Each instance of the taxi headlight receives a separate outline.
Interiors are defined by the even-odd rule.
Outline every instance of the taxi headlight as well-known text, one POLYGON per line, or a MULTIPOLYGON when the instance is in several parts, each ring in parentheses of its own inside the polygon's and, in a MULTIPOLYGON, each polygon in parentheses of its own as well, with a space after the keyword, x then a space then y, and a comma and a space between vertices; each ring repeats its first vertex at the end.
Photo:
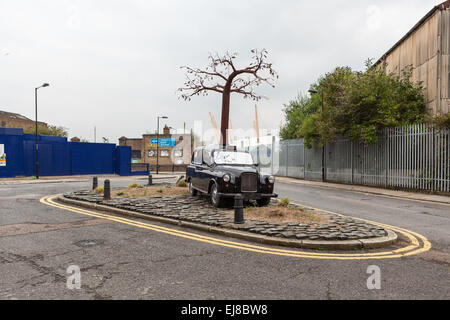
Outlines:
POLYGON ((268 182, 272 184, 275 182, 275 177, 273 176, 269 176, 268 178, 268 182))
POLYGON ((223 176, 223 181, 225 182, 229 182, 231 179, 230 175, 226 174, 223 176))

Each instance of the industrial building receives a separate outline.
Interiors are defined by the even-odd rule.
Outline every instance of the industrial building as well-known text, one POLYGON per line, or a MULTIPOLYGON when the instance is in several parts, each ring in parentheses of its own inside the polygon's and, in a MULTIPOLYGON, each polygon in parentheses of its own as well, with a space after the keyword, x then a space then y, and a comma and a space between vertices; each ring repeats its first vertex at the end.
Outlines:
POLYGON ((119 138, 119 146, 130 146, 132 150, 132 161, 135 165, 139 163, 150 164, 150 170, 155 171, 157 162, 161 171, 184 171, 186 167, 190 162, 192 150, 191 138, 191 134, 171 134, 169 127, 165 126, 162 134, 143 134, 141 138, 131 138, 123 137, 119 138), (159 147, 157 144, 159 139, 159 147))
POLYGON ((428 108, 436 115, 448 113, 450 109, 450 0, 449 0, 437 6, 436 6, 429 12, 401 39, 378 60, 377 64, 386 63, 388 72, 393 72, 401 76, 403 70, 409 66, 412 66, 412 82, 421 82, 424 87, 424 94, 428 108))

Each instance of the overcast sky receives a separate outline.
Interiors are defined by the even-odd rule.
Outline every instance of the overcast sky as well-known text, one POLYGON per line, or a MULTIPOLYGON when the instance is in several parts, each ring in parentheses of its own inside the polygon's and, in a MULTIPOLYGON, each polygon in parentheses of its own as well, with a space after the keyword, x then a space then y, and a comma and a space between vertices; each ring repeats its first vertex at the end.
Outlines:
MULTIPOLYGON (((94 125, 97 129, 97 142, 104 136, 117 143, 119 136, 138 137, 147 131, 155 131, 157 115, 168 115, 167 124, 175 128, 194 127, 194 121, 202 121, 204 129, 210 127, 209 110, 220 123, 221 96, 217 94, 193 98, 189 103, 179 99, 175 90, 183 84, 185 77, 180 65, 206 67, 208 52, 238 52, 240 61, 245 64, 252 48, 267 48, 269 57, 280 77, 274 89, 263 85, 256 90, 270 99, 258 102, 260 127, 268 129, 279 127, 283 105, 300 92, 306 92, 311 84, 322 74, 338 66, 349 66, 360 71, 366 58, 377 59, 393 45, 439 1, 425 0, 351 0, 296 1, 242 0, 219 1, 211 0, 158 1, 144 0, 0 0, 0 110, 20 113, 34 120, 34 88, 47 81, 51 87, 39 89, 39 120, 68 128, 70 137, 80 136, 93 141, 94 125)), ((231 118, 234 128, 252 128, 254 116, 254 103, 234 94, 231 99, 231 118)))

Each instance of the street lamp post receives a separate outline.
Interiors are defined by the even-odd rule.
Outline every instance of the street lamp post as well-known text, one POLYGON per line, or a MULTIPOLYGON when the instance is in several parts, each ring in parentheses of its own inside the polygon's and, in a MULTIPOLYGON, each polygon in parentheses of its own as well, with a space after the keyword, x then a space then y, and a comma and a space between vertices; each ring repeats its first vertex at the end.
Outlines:
POLYGON ((156 168, 156 172, 158 175, 159 171, 159 122, 160 118, 162 119, 166 119, 169 117, 165 116, 158 116, 157 119, 157 147, 156 168))
MULTIPOLYGON (((323 145, 322 148, 322 161, 321 159, 322 165, 322 180, 324 183, 326 179, 325 176, 325 145, 323 145)), ((323 116, 324 104, 324 94, 323 89, 322 87, 321 94, 321 112, 323 116)), ((316 94, 319 92, 317 91, 312 89, 308 91, 311 94, 316 94)))
POLYGON ((39 159, 38 152, 39 148, 38 143, 38 127, 37 108, 37 90, 42 87, 46 87, 50 85, 47 83, 45 83, 40 86, 36 88, 35 89, 35 147, 36 157, 35 161, 36 171, 36 179, 39 179, 39 159))

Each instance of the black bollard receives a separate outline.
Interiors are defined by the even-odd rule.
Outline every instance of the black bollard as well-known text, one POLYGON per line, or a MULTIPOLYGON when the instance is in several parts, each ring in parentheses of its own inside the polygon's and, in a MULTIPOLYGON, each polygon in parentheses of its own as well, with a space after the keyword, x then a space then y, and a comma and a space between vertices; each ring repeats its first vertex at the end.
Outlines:
POLYGON ((95 190, 98 186, 98 179, 97 177, 93 177, 93 183, 92 190, 95 190))
POLYGON ((152 179, 152 175, 150 174, 149 173, 148 180, 148 184, 147 185, 149 186, 153 185, 152 179))
POLYGON ((235 209, 234 216, 234 223, 237 224, 243 224, 244 222, 243 202, 244 199, 242 195, 240 194, 239 194, 235 196, 234 201, 234 211, 235 209))
POLYGON ((110 200, 111 198, 110 193, 111 189, 110 184, 110 180, 108 179, 107 178, 104 182, 104 194, 103 199, 106 200, 110 200))

